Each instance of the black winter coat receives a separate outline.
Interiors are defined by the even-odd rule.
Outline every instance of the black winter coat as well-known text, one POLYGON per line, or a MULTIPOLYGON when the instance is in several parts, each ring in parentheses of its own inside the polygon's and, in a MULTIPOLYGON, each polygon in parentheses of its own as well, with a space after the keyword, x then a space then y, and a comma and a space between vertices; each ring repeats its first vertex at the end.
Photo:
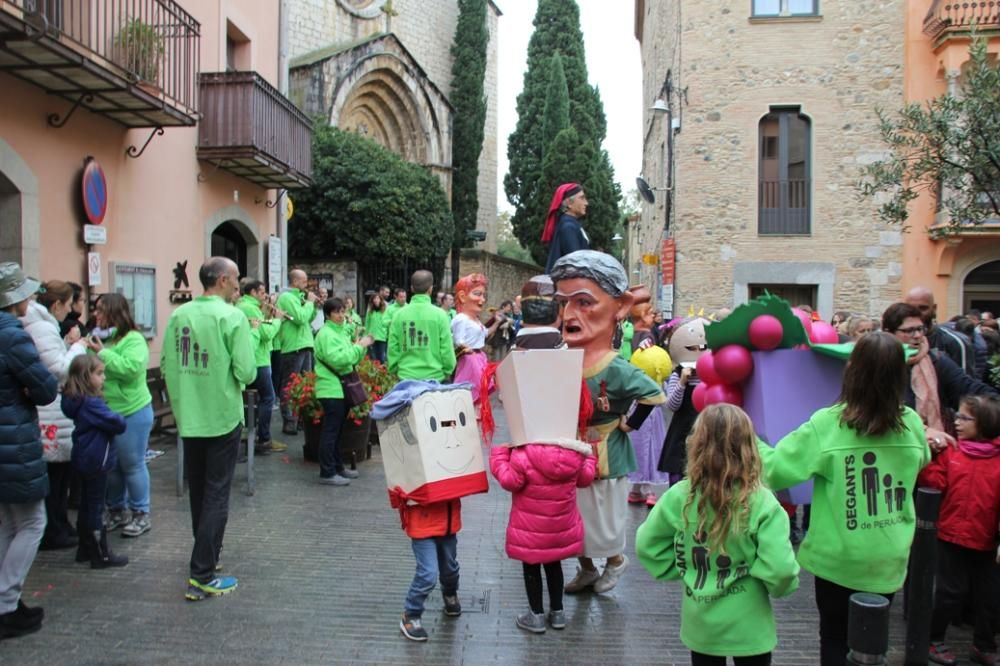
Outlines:
POLYGON ((50 403, 58 396, 58 380, 50 373, 42 362, 32 339, 16 317, 5 311, 0 311, 0 503, 27 503, 45 499, 49 489, 45 462, 42 457, 42 447, 36 406, 50 403))

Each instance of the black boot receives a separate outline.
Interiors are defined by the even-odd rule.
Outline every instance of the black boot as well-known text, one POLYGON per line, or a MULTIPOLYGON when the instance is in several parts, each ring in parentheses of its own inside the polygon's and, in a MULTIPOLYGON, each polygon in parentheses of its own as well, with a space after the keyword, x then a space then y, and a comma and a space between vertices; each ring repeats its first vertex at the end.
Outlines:
POLYGON ((31 633, 38 630, 41 626, 42 622, 42 617, 36 612, 40 609, 29 609, 20 603, 14 611, 0 615, 0 639, 16 637, 31 633))
POLYGON ((90 532, 82 529, 78 529, 79 535, 75 561, 81 563, 90 561, 92 556, 91 539, 90 532))
POLYGON ((127 556, 119 555, 115 555, 111 550, 108 544, 106 530, 91 531, 91 569, 101 569, 111 567, 121 567, 128 564, 128 560, 127 556))

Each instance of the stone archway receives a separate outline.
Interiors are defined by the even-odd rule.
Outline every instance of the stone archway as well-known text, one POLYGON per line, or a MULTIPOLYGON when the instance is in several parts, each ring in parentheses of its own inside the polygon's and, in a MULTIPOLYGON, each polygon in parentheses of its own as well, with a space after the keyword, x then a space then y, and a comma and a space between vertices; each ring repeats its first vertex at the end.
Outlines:
POLYGON ((993 312, 995 314, 1000 313, 1000 260, 995 259, 978 265, 965 276, 962 286, 963 290, 962 313, 967 312, 972 309, 976 309, 993 312))
POLYGON ((237 205, 229 205, 212 215, 205 227, 205 258, 218 255, 231 257, 240 268, 241 277, 248 277, 262 280, 263 272, 263 250, 255 221, 244 209, 237 205))
POLYGON ((12 147, 0 137, 0 261, 18 261, 29 276, 41 274, 40 255, 40 225, 38 180, 28 165, 12 147))

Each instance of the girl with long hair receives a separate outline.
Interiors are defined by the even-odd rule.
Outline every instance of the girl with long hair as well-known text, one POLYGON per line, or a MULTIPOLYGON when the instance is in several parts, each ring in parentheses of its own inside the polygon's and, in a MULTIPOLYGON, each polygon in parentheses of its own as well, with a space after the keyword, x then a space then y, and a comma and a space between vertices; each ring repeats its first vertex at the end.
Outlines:
POLYGON ((724 666, 730 655, 738 666, 765 666, 771 663, 771 652, 777 643, 775 622, 769 598, 789 595, 797 589, 799 568, 788 537, 789 519, 772 492, 764 487, 755 433, 749 417, 736 405, 718 404, 707 407, 697 418, 687 441, 687 478, 669 488, 637 532, 636 551, 641 563, 656 579, 681 579, 686 587, 681 610, 681 639, 692 652, 691 663, 695 666, 724 666))
POLYGON ((118 463, 113 439, 126 431, 126 421, 121 415, 112 411, 104 400, 105 364, 95 354, 75 357, 70 366, 61 402, 62 410, 74 421, 72 463, 81 478, 81 497, 77 520, 79 539, 76 561, 81 562, 89 561, 94 569, 126 566, 128 557, 115 555, 111 550, 107 540, 107 532, 103 522, 104 504, 108 473, 118 463))
POLYGON ((87 339, 88 346, 105 364, 106 379, 104 395, 110 409, 125 417, 127 427, 125 432, 115 437, 114 444, 118 457, 117 466, 110 471, 107 486, 107 502, 109 510, 108 531, 123 527, 123 537, 138 537, 150 530, 150 484, 145 455, 153 422, 152 398, 147 385, 147 370, 149 359, 148 344, 134 322, 128 302, 122 294, 109 293, 101 296, 95 311, 96 326, 109 331, 109 337, 103 341, 93 336, 87 339), (131 515, 125 516, 126 503, 131 515))
MULTIPOLYGON (((40 546, 42 550, 65 548, 77 545, 77 533, 70 523, 67 512, 71 477, 70 455, 72 446, 73 422, 62 412, 58 398, 49 404, 38 406, 38 417, 49 481, 49 493, 45 501, 47 520, 44 537, 40 546)), ((31 336, 42 360, 48 370, 61 384, 65 382, 70 364, 75 357, 86 353, 87 347, 81 339, 79 328, 73 328, 63 337, 59 327, 73 308, 74 290, 70 283, 51 279, 41 285, 36 300, 28 302, 28 309, 21 321, 24 328, 31 336)))
POLYGON ((385 318, 386 304, 379 292, 375 292, 369 298, 364 323, 364 330, 373 337, 373 342, 368 349, 368 355, 373 360, 378 361, 384 365, 387 361, 386 357, 388 333, 385 318))
POLYGON ((879 332, 863 336, 856 344, 845 369, 841 396, 835 405, 817 411, 810 420, 778 442, 773 449, 761 443, 765 482, 776 491, 807 481, 813 481, 811 525, 798 553, 799 563, 815 575, 815 595, 820 617, 821 665, 842 665, 847 654, 847 620, 850 595, 857 591, 881 594, 890 600, 902 585, 915 526, 915 514, 912 496, 918 472, 930 461, 930 453, 921 416, 903 404, 908 381, 907 366, 902 344, 893 335, 879 332))

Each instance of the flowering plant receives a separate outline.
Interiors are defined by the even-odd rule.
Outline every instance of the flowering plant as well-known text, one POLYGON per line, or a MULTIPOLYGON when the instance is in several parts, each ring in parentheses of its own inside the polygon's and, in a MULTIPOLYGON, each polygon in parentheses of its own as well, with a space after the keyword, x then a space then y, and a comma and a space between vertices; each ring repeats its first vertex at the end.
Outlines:
POLYGON ((316 374, 310 371, 301 374, 297 373, 291 373, 289 382, 285 388, 285 397, 290 409, 297 417, 301 417, 304 421, 317 425, 321 424, 323 415, 322 407, 316 395, 316 374))
POLYGON ((398 377, 389 372, 385 365, 366 356, 357 365, 356 369, 368 396, 366 401, 351 408, 348 413, 348 418, 356 425, 360 425, 370 413, 373 403, 381 399, 398 381, 398 377))

